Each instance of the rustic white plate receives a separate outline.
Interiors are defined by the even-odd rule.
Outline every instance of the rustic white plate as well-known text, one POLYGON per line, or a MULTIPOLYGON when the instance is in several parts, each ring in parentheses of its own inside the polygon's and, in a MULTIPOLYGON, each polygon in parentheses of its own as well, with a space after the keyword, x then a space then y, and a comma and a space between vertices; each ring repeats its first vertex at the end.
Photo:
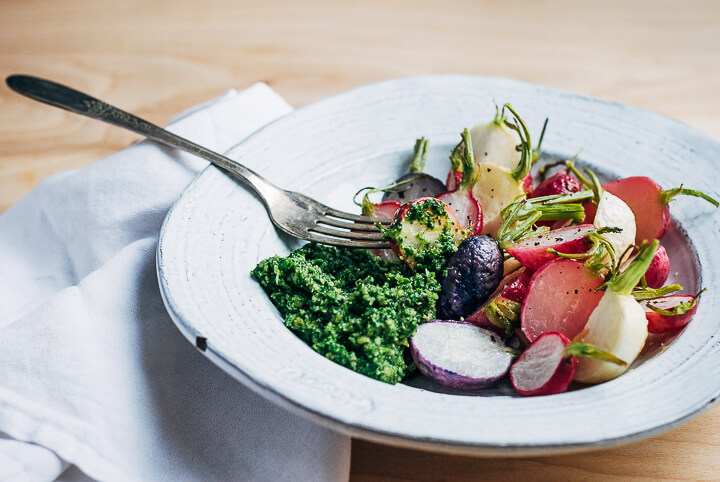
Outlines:
MULTIPOLYGON (((720 391, 719 303, 720 269, 717 258, 718 215, 707 202, 691 198, 675 201, 672 209, 677 222, 663 241, 670 253, 673 277, 693 293, 701 286, 709 287, 693 322, 675 340, 655 340, 647 355, 622 377, 607 383, 552 396, 529 398, 516 397, 506 385, 470 394, 448 393, 419 379, 393 386, 359 375, 318 355, 283 326, 282 319, 249 273, 259 260, 299 247, 298 241, 277 234, 259 200, 214 168, 208 168, 192 183, 168 215, 161 232, 157 258, 160 283, 168 311, 185 336, 228 373, 265 396, 298 413, 350 435, 401 445, 460 453, 499 454, 532 454, 576 450, 635 440, 668 429, 713 404, 720 391)), ((500 78, 448 75, 393 80, 362 87, 307 106, 267 126, 228 153, 281 186, 303 192, 333 206, 352 210, 351 196, 360 187, 385 183, 402 173, 415 138, 426 135, 432 142, 427 170, 443 178, 448 169, 447 154, 462 128, 493 117, 495 102, 512 102, 536 135, 545 117, 551 118, 543 149, 569 158, 582 148, 582 157, 608 175, 649 175, 667 188, 683 183, 717 196, 719 142, 679 122, 637 109, 539 86, 500 78)))

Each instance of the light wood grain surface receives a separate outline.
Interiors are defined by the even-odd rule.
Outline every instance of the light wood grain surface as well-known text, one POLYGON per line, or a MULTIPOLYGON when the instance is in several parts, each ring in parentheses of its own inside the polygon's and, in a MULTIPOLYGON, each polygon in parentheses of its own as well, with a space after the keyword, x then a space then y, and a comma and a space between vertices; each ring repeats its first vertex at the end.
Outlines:
MULTIPOLYGON (((163 124, 176 113, 231 88, 243 88, 260 79, 268 83, 296 107, 367 82, 414 74, 455 72, 505 76, 576 91, 652 110, 676 118, 720 139, 720 3, 715 1, 477 1, 349 1, 133 0, 118 2, 91 0, 0 0, 0 74, 31 73, 61 81, 163 124)), ((561 479, 601 480, 617 477, 640 480, 677 479, 720 479, 720 407, 715 407, 679 428, 639 443, 581 454, 517 459, 456 457, 387 447, 363 441, 353 442, 352 481, 516 479, 556 480, 561 479)), ((46 177, 58 172, 85 166, 135 142, 132 134, 25 100, 2 86, 0 90, 0 212, 4 211, 46 177)))

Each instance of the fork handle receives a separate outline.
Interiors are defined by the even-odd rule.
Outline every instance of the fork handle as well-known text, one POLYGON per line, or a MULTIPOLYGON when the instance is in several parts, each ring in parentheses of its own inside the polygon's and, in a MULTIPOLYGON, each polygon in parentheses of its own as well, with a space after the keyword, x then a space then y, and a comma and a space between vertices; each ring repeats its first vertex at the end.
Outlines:
POLYGON ((184 151, 202 158, 222 169, 237 175, 240 181, 265 200, 266 196, 271 196, 278 188, 261 176, 237 162, 174 134, 158 126, 86 94, 63 85, 37 77, 22 75, 11 75, 6 80, 7 85, 13 90, 32 99, 75 113, 127 129, 155 141, 184 151))

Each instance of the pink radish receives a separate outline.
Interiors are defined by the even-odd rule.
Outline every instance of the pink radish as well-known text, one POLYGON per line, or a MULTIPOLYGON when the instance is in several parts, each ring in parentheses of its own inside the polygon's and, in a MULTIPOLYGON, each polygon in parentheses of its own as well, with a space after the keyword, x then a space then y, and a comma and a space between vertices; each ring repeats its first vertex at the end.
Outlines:
POLYGON ((648 322, 648 332, 656 334, 662 334, 678 330, 688 324, 694 315, 697 309, 697 305, 700 293, 696 296, 684 295, 672 295, 641 302, 643 308, 648 322))
POLYGON ((663 246, 659 245, 655 254, 645 275, 646 283, 648 287, 656 289, 662 287, 667 280, 670 270, 670 262, 667 252, 663 246))
POLYGON ((572 339, 582 331, 589 317, 604 294, 595 291, 604 281, 602 277, 595 274, 578 261, 566 259, 557 259, 546 264, 536 272, 530 280, 528 293, 523 306, 521 318, 522 331, 529 340, 533 341, 545 332, 559 332, 572 339))
POLYGON ((435 320, 419 325, 415 334, 410 339, 410 350, 416 366, 426 376, 437 383, 447 386, 462 389, 474 389, 488 386, 506 374, 513 359, 513 351, 506 346, 498 335, 467 322, 435 320))
POLYGON ((670 220, 670 214, 668 204, 679 194, 691 195, 702 198, 718 207, 718 202, 714 199, 701 192, 688 189, 678 188, 662 190, 661 186, 651 179, 643 176, 622 178, 602 185, 603 188, 621 199, 628 205, 635 215, 637 228, 635 241, 638 245, 645 240, 659 239, 663 237, 669 228, 670 220))
POLYGON ((421 261, 430 263, 443 261, 438 258, 438 253, 433 253, 433 247, 441 240, 452 240, 456 245, 460 244, 467 234, 462 228, 452 208, 441 201, 434 198, 420 198, 404 205, 397 211, 390 226, 380 228, 388 239, 393 250, 401 261, 405 262, 409 267, 414 268, 421 261))
POLYGON ((472 144, 467 128, 462 134, 463 140, 453 151, 451 158, 454 158, 453 163, 457 162, 457 157, 459 157, 463 167, 461 181, 455 189, 438 195, 437 198, 450 206, 456 213, 461 225, 465 229, 471 229, 471 234, 481 234, 483 223, 483 216, 482 209, 472 192, 472 188, 477 180, 478 172, 478 168, 473 157, 472 144))
POLYGON ((624 361, 597 349, 591 345, 583 343, 571 343, 570 339, 561 333, 549 332, 542 335, 533 342, 513 364, 510 370, 510 380, 517 392, 523 395, 548 395, 560 393, 566 391, 574 376, 577 362, 577 356, 589 357, 622 365, 627 365, 624 361))
POLYGON ((567 227, 543 233, 527 238, 506 249, 509 254, 514 257, 524 266, 532 271, 536 271, 546 263, 558 257, 555 253, 548 250, 552 249, 563 254, 578 254, 587 252, 591 245, 587 237, 588 233, 595 230, 593 225, 586 224, 577 226, 567 227))
POLYGON ((565 170, 561 170, 552 176, 546 179, 537 186, 533 191, 528 194, 528 199, 551 195, 576 193, 583 190, 583 185, 576 177, 570 174, 565 170))

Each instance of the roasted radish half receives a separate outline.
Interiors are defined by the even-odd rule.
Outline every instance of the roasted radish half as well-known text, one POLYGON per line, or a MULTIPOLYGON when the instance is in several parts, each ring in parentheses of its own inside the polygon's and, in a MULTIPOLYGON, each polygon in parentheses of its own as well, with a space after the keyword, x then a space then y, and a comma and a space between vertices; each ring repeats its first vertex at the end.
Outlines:
MULTIPOLYGON (((393 219, 394 215, 402 206, 401 204, 395 201, 387 201, 375 204, 371 203, 366 193, 361 204, 362 214, 366 216, 379 220, 384 219, 393 219)), ((370 249, 369 252, 374 255, 385 259, 389 261, 398 261, 398 258, 394 251, 387 249, 370 249)))
POLYGON ((461 389, 474 389, 488 386, 506 374, 513 360, 513 351, 503 343, 502 338, 495 333, 466 322, 434 320, 419 325, 415 334, 410 339, 410 348, 413 359, 420 372, 438 384, 461 389))
POLYGON ((534 341, 513 364, 510 370, 511 383, 518 393, 525 395, 547 395, 561 393, 566 391, 574 376, 576 368, 577 356, 586 357, 625 366, 625 362, 586 343, 572 342, 564 334, 552 332, 543 334, 534 341))
POLYGON ((636 234, 635 217, 632 210, 621 199, 606 191, 601 194, 594 218, 593 223, 597 228, 619 228, 620 231, 607 233, 604 235, 613 247, 615 256, 618 258, 631 246, 635 243, 636 234))
POLYGON ((462 228, 453 210, 443 202, 433 198, 422 198, 403 205, 397 212, 390 226, 381 228, 382 232, 388 239, 398 258, 412 268, 419 264, 428 267, 437 272, 449 256, 456 251, 457 247, 465 238, 467 233, 462 228))
POLYGON ((662 334, 679 330, 688 324, 697 310, 697 304, 701 293, 695 296, 687 295, 671 295, 641 302, 643 308, 648 322, 648 332, 655 334, 662 334))
MULTIPOLYGON (((629 364, 633 362, 642 349, 648 334, 647 321, 644 310, 634 298, 631 293, 649 266, 659 243, 655 239, 651 244, 641 247, 638 254, 626 270, 609 281, 601 300, 590 316, 583 330, 574 340, 591 344, 629 364)), ((578 363, 575 380, 585 383, 600 383, 614 378, 624 373, 627 367, 597 360, 581 359, 578 363)))
POLYGON ((423 172, 426 160, 428 140, 424 138, 416 139, 414 148, 413 157, 407 173, 399 178, 390 186, 383 189, 384 192, 382 202, 391 201, 406 203, 424 197, 434 197, 446 191, 445 185, 438 179, 423 172))
POLYGON ((532 271, 536 271, 546 263, 558 257, 557 253, 572 254, 578 254, 587 252, 591 245, 587 235, 596 229, 593 225, 586 224, 577 226, 567 227, 535 235, 525 239, 506 249, 509 254, 514 257, 524 266, 532 271))

